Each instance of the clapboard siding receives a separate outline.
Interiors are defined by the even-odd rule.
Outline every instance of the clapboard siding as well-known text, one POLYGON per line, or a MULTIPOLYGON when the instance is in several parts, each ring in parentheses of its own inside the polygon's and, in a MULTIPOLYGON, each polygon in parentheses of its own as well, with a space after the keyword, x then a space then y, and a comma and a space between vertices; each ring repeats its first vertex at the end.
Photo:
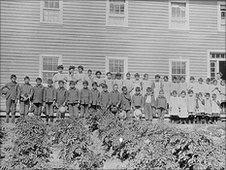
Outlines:
POLYGON ((189 0, 189 30, 173 30, 169 29, 169 4, 168 0, 129 0, 128 5, 128 27, 112 27, 106 26, 106 0, 64 0, 63 7, 63 24, 50 24, 40 23, 40 1, 36 0, 1 0, 1 85, 7 81, 10 74, 17 73, 20 82, 25 75, 31 76, 33 81, 39 74, 39 56, 42 54, 57 54, 62 55, 64 65, 68 66, 73 63, 76 65, 82 64, 91 69, 105 71, 105 56, 128 57, 128 70, 133 73, 137 72, 142 73, 148 72, 152 76, 157 73, 164 74, 169 74, 169 59, 174 58, 189 59, 190 63, 190 74, 203 77, 207 76, 207 50, 213 49, 218 50, 225 50, 225 32, 218 32, 217 25, 217 0, 189 0))

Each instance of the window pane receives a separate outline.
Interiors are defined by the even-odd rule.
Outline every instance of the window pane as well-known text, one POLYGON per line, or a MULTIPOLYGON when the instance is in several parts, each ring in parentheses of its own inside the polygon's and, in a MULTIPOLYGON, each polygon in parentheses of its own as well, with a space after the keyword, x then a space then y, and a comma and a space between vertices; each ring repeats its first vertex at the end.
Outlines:
POLYGON ((51 9, 56 8, 54 9, 59 9, 59 0, 46 0, 44 4, 44 7, 47 8, 53 8, 51 9))
POLYGON ((57 69, 59 57, 51 56, 44 56, 43 59, 43 70, 46 71, 57 71, 57 69))

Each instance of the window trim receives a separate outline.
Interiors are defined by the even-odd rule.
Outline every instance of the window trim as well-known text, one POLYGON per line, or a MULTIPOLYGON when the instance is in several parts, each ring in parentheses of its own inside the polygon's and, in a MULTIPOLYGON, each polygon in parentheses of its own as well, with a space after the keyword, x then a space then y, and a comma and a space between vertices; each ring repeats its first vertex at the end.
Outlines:
POLYGON ((45 0, 41 0, 40 3, 40 23, 51 24, 62 24, 63 22, 63 0, 59 0, 59 9, 60 13, 59 16, 60 14, 59 18, 59 22, 55 22, 51 23, 52 22, 43 21, 43 13, 45 0))
POLYGON ((109 72, 109 60, 112 59, 117 59, 115 60, 119 59, 123 59, 124 61, 124 68, 125 66, 124 71, 124 75, 123 73, 124 77, 128 71, 128 57, 119 57, 115 56, 117 57, 113 56, 106 56, 105 61, 105 71, 106 73, 109 72))
MULTIPOLYGON (((55 54, 40 54, 39 59, 39 77, 43 79, 43 57, 59 57, 58 61, 58 65, 61 65, 62 63, 62 55, 57 54, 53 55, 55 54)), ((54 71, 48 71, 51 72, 56 72, 54 71)), ((47 70, 46 72, 48 72, 47 70)))
POLYGON ((110 13, 110 0, 107 0, 106 3, 106 18, 105 25, 111 27, 128 27, 128 0, 125 0, 124 13, 125 13, 124 16, 125 18, 124 19, 125 21, 123 25, 117 25, 109 24, 109 16, 111 16, 110 13))
POLYGON ((176 58, 172 58, 174 59, 169 59, 169 79, 171 79, 172 75, 172 62, 175 61, 186 62, 186 76, 185 79, 186 77, 186 82, 190 81, 189 80, 190 74, 190 60, 188 59, 176 58))
POLYGON ((217 28, 218 26, 218 31, 221 32, 226 32, 226 29, 223 29, 221 25, 221 18, 220 5, 226 5, 226 2, 224 1, 222 1, 218 0, 217 3, 217 26, 218 24, 217 28))
MULTIPOLYGON (((210 66, 210 61, 214 59, 211 59, 210 53, 226 53, 226 50, 207 50, 207 68, 206 66, 207 70, 207 77, 211 78, 209 77, 211 77, 210 66)), ((225 59, 223 58, 217 58, 214 60, 219 61, 225 61, 225 59)), ((219 69, 218 67, 220 66, 217 66, 217 69, 219 69)), ((218 71, 220 70, 216 70, 218 71)))
POLYGON ((169 0, 169 29, 174 30, 189 30, 190 25, 189 14, 189 0, 169 0), (176 28, 172 26, 171 21, 172 20, 171 13, 172 13, 171 2, 185 2, 186 4, 185 16, 187 21, 185 26, 183 27, 178 27, 176 28))

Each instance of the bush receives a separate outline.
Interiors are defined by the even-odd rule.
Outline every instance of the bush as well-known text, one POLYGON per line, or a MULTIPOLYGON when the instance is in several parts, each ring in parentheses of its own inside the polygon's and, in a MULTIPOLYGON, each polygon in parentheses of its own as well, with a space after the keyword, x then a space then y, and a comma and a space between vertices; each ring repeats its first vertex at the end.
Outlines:
POLYGON ((21 119, 16 123, 15 127, 11 129, 8 133, 8 135, 6 138, 3 146, 4 158, 2 162, 1 169, 17 169, 38 168, 42 168, 47 167, 47 162, 48 164, 51 152, 51 150, 50 149, 48 131, 46 130, 46 126, 41 120, 37 120, 37 119, 33 117, 27 116, 26 118, 22 119, 21 119))

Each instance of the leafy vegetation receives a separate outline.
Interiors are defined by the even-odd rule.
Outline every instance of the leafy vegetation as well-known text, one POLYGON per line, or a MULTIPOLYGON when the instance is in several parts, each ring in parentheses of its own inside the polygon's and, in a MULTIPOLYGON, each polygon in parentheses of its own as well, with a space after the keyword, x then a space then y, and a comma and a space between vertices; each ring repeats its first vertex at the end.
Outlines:
POLYGON ((225 139, 225 125, 221 124, 205 126, 205 125, 178 125, 161 122, 153 123, 146 121, 130 119, 122 121, 113 114, 109 112, 92 112, 87 118, 81 119, 70 119, 60 120, 48 127, 42 120, 37 120, 32 117, 27 117, 23 120, 19 120, 15 127, 11 128, 7 127, 1 129, 1 135, 3 136, 2 143, 3 156, 1 169, 23 169, 30 168, 41 169, 45 167, 51 167, 63 169, 99 169, 103 168, 107 169, 111 168, 126 169, 204 169, 225 169, 225 159, 226 154, 225 139), (58 159, 54 163, 54 152, 58 159), (59 162, 59 165, 53 165, 59 162), (185 127, 190 126, 190 128, 185 127))

